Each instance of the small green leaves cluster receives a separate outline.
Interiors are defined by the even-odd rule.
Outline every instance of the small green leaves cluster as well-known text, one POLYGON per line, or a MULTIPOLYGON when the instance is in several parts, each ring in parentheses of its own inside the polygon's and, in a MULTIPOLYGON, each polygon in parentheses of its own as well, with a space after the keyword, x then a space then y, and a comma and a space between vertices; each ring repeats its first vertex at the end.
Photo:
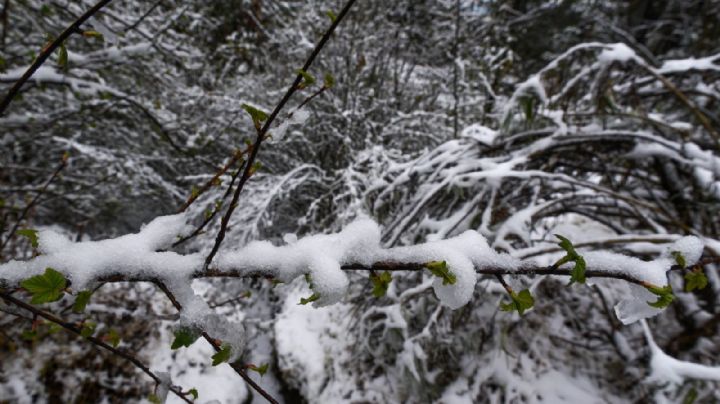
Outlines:
POLYGON ((100 32, 92 30, 87 30, 82 32, 82 35, 87 38, 96 38, 102 40, 104 40, 104 36, 100 32))
POLYGON ((570 284, 577 283, 586 283, 586 263, 583 257, 577 253, 570 240, 560 235, 556 234, 555 236, 561 241, 558 244, 562 249, 566 251, 566 255, 556 262, 555 266, 558 267, 568 262, 574 262, 575 265, 571 272, 570 284))
POLYGON ((37 275, 29 278, 21 282, 20 286, 26 290, 32 295, 31 304, 42 304, 56 301, 61 299, 67 286, 67 281, 62 274, 49 267, 47 267, 43 275, 37 275))
POLYGON ((708 284, 708 280, 702 269, 698 267, 698 268, 688 272, 684 275, 685 283, 685 292, 691 292, 694 290, 701 290, 705 288, 708 284))
POLYGON ((670 305, 674 299, 673 291, 671 286, 669 285, 662 287, 646 284, 645 287, 650 292, 658 297, 657 301, 653 302, 647 302, 650 306, 661 309, 665 308, 670 305))
POLYGON ((298 75, 302 76, 302 81, 299 85, 298 89, 303 89, 312 86, 316 81, 315 77, 306 71, 302 69, 298 69, 297 71, 298 75))
POLYGON ((37 248, 39 244, 38 243, 38 239, 37 230, 31 229, 21 229, 16 231, 16 234, 23 237, 27 238, 30 242, 33 248, 37 248))
POLYGON ((73 312, 78 313, 82 313, 85 309, 93 293, 93 292, 88 290, 84 290, 79 292, 74 303, 72 308, 73 312))
POLYGON ((196 388, 193 388, 189 390, 187 394, 191 395, 195 401, 196 400, 197 400, 199 396, 198 392, 196 388))
MULTIPOLYGON (((316 293, 313 293, 310 297, 306 298, 301 298, 299 304, 300 305, 306 305, 309 303, 316 301, 320 298, 320 294, 316 293)), ((308 284, 311 290, 313 287, 312 278, 310 274, 305 274, 305 280, 308 284)))
POLYGON ((97 325, 95 322, 89 321, 85 321, 82 325, 80 332, 80 335, 85 338, 87 338, 93 335, 96 329, 97 325))
POLYGON ((108 331, 102 338, 104 340, 108 342, 115 348, 119 345, 121 339, 117 330, 111 328, 108 331))
POLYGON ((374 297, 379 298, 385 296, 387 292, 389 286, 392 280, 392 276, 390 272, 386 271, 379 274, 371 273, 370 278, 373 285, 373 289, 372 293, 374 297))
POLYGON ((254 371, 260 374, 262 378, 267 372, 269 365, 266 363, 259 366, 258 366, 251 364, 247 365, 246 368, 250 370, 254 371))
POLYGON ((448 268, 446 261, 432 261, 425 264, 425 266, 433 275, 438 277, 442 279, 442 285, 453 285, 456 283, 457 279, 455 275, 448 268))
POLYGON ((525 289, 517 293, 511 290, 509 292, 511 299, 511 303, 501 303, 500 308, 503 311, 511 312, 516 311, 522 316, 526 310, 528 310, 534 306, 534 299, 529 290, 525 289))
POLYGON ((64 69, 68 69, 68 52, 64 42, 60 44, 58 56, 57 63, 58 66, 64 69))
POLYGON ((672 251, 671 253, 672 257, 676 260, 676 262, 680 267, 684 268, 688 265, 687 264, 686 260, 683 254, 679 251, 672 251))
POLYGON ((335 84, 335 80, 331 73, 327 72, 329 73, 325 73, 324 77, 324 81, 323 86, 328 89, 332 88, 334 85, 335 84))
POLYGON ((213 355, 212 358, 213 362, 212 363, 213 366, 216 366, 229 360, 231 356, 232 348, 229 344, 223 344, 220 350, 213 355))
POLYGON ((333 24, 337 19, 337 17, 335 13, 331 10, 327 10, 326 13, 326 14, 333 24))
POLYGON ((248 104, 243 103, 241 107, 249 114, 252 120, 255 127, 258 132, 261 128, 261 124, 268 119, 268 114, 261 110, 248 104))

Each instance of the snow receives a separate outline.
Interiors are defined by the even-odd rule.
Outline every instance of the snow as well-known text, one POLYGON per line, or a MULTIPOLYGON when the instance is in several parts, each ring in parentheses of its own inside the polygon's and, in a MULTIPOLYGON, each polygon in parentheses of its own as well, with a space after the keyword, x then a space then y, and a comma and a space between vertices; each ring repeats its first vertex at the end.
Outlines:
POLYGON ((497 136, 497 131, 482 125, 478 124, 472 124, 461 131, 461 136, 471 138, 487 146, 491 146, 497 136))
MULTIPOLYGON (((308 274, 312 291, 320 297, 312 305, 322 307, 340 302, 347 294, 349 283, 347 273, 341 267, 347 264, 360 264, 368 266, 376 262, 391 262, 424 264, 435 261, 446 261, 449 271, 457 277, 455 284, 443 284, 443 278, 433 276, 432 285, 436 296, 445 307, 456 309, 468 303, 473 297, 477 280, 476 269, 489 268, 517 269, 533 262, 519 260, 509 255, 496 252, 479 232, 470 230, 451 238, 416 245, 384 249, 381 245, 381 228, 372 219, 360 218, 337 233, 312 235, 298 239, 296 235, 285 235, 285 245, 276 246, 267 241, 254 241, 239 249, 222 249, 215 262, 216 270, 243 275, 265 274, 286 283, 308 274)), ((0 279, 13 283, 43 272, 46 267, 51 267, 65 274, 72 281, 74 290, 82 290, 97 279, 114 274, 159 279, 166 283, 182 307, 180 325, 200 328, 233 347, 233 359, 241 354, 246 342, 246 333, 242 323, 230 321, 212 310, 191 287, 193 275, 202 271, 204 261, 201 253, 183 255, 169 251, 157 251, 169 248, 176 238, 191 231, 186 215, 160 216, 142 228, 139 233, 106 240, 74 242, 50 229, 39 231, 39 256, 28 261, 13 261, 0 265, 0 279)), ((666 273, 675 263, 671 251, 680 251, 690 265, 700 259, 704 243, 696 237, 688 236, 674 241, 660 257, 650 262, 611 252, 581 252, 589 269, 613 275, 623 275, 659 287, 667 285, 666 273)), ((615 308, 618 318, 626 324, 657 314, 661 311, 647 305, 654 297, 644 287, 629 285, 630 297, 619 302, 615 308)))
POLYGON ((299 125, 305 123, 310 116, 309 110, 301 109, 296 110, 283 122, 279 125, 275 129, 271 131, 272 139, 275 141, 279 141, 283 139, 289 127, 295 125, 299 125))
POLYGON ((98 241, 71 242, 66 236, 49 229, 38 231, 39 251, 43 254, 29 261, 12 260, 0 266, 0 278, 15 284, 24 279, 44 272, 45 268, 50 267, 66 275, 72 281, 74 290, 81 290, 87 287, 90 282, 102 277, 118 273, 129 277, 138 276, 156 276, 161 278, 183 276, 187 277, 202 264, 202 256, 195 254, 183 255, 173 252, 156 250, 167 248, 175 241, 177 236, 186 234, 193 229, 187 224, 185 215, 175 215, 158 217, 141 229, 140 233, 125 235, 117 238, 98 241))
POLYGON ((695 236, 685 236, 672 243, 666 250, 663 255, 669 259, 672 258, 672 252, 679 252, 684 258, 687 266, 691 266, 698 262, 702 255, 704 247, 703 241, 699 238, 695 236))
POLYGON ((621 62, 625 63, 629 61, 633 61, 642 65, 644 64, 643 60, 639 57, 637 55, 633 49, 623 43, 616 43, 614 44, 607 44, 604 50, 599 54, 598 59, 601 63, 621 62))
POLYGON ((720 71, 720 55, 715 55, 702 58, 690 58, 665 61, 660 68, 655 71, 661 74, 675 73, 679 73, 691 70, 713 70, 720 71))
POLYGON ((709 380, 714 381, 720 381, 720 366, 713 367, 700 364, 683 361, 671 357, 661 350, 654 340, 646 322, 642 320, 642 325, 651 354, 651 359, 650 363, 651 373, 646 381, 661 384, 669 383, 677 385, 681 384, 687 379, 709 380))

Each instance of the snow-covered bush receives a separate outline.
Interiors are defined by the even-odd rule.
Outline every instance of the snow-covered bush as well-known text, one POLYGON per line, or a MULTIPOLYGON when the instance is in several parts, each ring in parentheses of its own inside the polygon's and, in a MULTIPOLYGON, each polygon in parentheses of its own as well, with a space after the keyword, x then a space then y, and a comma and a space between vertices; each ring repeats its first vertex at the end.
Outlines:
POLYGON ((343 14, 346 5, 318 1, 145 2, 107 2, 63 42, 54 38, 93 5, 85 2, 4 2, 0 78, 10 88, 49 46, 58 46, 0 115, 0 401, 102 399, 231 401, 273 399, 288 402, 589 402, 718 400, 719 313, 720 199, 720 48, 710 39, 719 28, 720 2, 634 2, 626 7, 609 2, 495 1, 399 1, 391 11, 386 1, 366 1, 343 14), (87 361, 87 346, 101 347, 114 362, 87 361), (320 40, 330 25, 339 26, 326 44, 320 40), (319 41, 321 53, 301 67, 319 41), (60 328, 87 340, 66 339, 60 328))

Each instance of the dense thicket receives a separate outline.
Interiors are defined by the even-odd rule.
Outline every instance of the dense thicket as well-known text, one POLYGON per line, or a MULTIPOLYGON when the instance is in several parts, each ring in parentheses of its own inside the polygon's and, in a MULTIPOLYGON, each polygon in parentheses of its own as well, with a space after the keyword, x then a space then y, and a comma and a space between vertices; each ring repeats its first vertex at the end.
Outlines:
MULTIPOLYGON (((388 1, 365 0, 356 5, 310 71, 320 80, 328 71, 336 84, 289 116, 312 91, 294 98, 277 123, 293 122, 283 135, 278 128, 260 153, 261 169, 251 180, 229 227, 227 245, 239 246, 257 238, 280 243, 286 233, 303 234, 336 231, 357 217, 367 215, 381 222, 385 246, 411 244, 477 230, 498 250, 550 264, 560 256, 552 235, 560 232, 587 249, 612 249, 650 260, 682 234, 703 237, 708 257, 720 254, 720 0, 547 1, 503 0, 388 1)), ((158 215, 172 213, 255 133, 242 107, 243 102, 270 111, 330 21, 326 11, 340 9, 339 2, 242 0, 216 2, 115 0, 86 27, 102 33, 105 39, 76 35, 66 42, 69 62, 62 68, 54 58, 40 69, 0 119, 0 262, 32 256, 28 240, 12 232, 19 219, 21 228, 52 226, 80 241, 129 233, 158 215), (22 213, 68 152, 68 164, 24 218, 22 213)), ((219 312, 244 321, 251 336, 245 362, 271 364, 263 384, 285 402, 456 402, 643 402, 665 398, 675 403, 694 393, 699 403, 720 400, 717 382, 691 381, 672 387, 643 382, 648 374, 648 346, 639 325, 622 326, 611 308, 627 287, 608 282, 565 288, 566 279, 515 277, 510 284, 532 286, 536 308, 522 318, 497 311, 506 291, 492 278, 481 280, 471 303, 455 311, 439 306, 425 274, 395 275, 392 294, 376 300, 366 274, 355 274, 345 304, 315 310, 296 304, 307 292, 303 282, 275 287, 263 280, 197 281, 219 312)), ((94 349, 60 334, 40 338, 28 333, 31 323, 0 304, 0 400, 61 402, 140 399, 153 389, 125 362, 89 355, 94 349)), ((98 324, 120 325, 122 340, 161 371, 170 366, 167 349, 174 313, 151 285, 112 284, 96 293, 90 314, 98 324)), ((0 84, 7 89, 23 73, 43 46, 92 5, 87 1, 4 0, 0 17, 0 84)), ((710 265, 708 289, 682 293, 682 277, 670 277, 679 297, 667 311, 649 321, 658 344, 677 358, 717 365, 720 280, 710 265)), ((199 388, 202 400, 252 398, 240 381, 224 390, 212 385, 228 375, 208 365, 209 349, 176 354, 170 371, 178 384, 199 388)), ((214 208, 232 179, 228 176, 190 208, 197 224, 214 208)), ((207 251, 213 244, 220 223, 215 219, 203 234, 179 247, 183 251, 207 251)))

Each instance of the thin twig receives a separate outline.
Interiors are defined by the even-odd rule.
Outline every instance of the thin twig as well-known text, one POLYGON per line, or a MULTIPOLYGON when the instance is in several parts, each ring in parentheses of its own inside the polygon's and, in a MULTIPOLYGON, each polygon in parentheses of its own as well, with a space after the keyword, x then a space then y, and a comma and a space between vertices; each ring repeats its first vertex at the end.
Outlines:
MULTIPOLYGON (((270 394, 259 385, 247 374, 243 368, 235 363, 229 363, 232 369, 246 381, 249 385, 269 402, 273 404, 278 404, 278 401, 270 394)), ((174 295, 164 283, 158 280, 153 281, 165 294, 178 311, 182 311, 182 306, 174 295)), ((218 352, 222 349, 221 342, 211 337, 207 332, 203 331, 202 334, 203 338, 211 345, 216 352, 218 352)))
MULTIPOLYGON (((0 292, 0 298, 11 304, 31 312, 34 316, 43 318, 62 327, 66 330, 78 336, 82 336, 80 329, 73 325, 57 317, 52 314, 39 309, 4 292, 0 292)), ((123 358, 130 362, 159 384, 163 382, 161 378, 154 373, 143 363, 136 357, 128 352, 114 347, 95 337, 82 337, 95 345, 109 351, 115 355, 123 358)), ((169 386, 170 390, 185 402, 192 403, 180 390, 173 386, 169 386)))
POLYGON ((74 33, 80 32, 80 26, 91 17, 95 14, 112 0, 100 0, 97 4, 87 11, 69 26, 49 45, 44 47, 33 63, 22 76, 10 89, 5 97, 0 103, 0 116, 4 112, 21 88, 42 65, 55 50, 68 38, 74 33))
MULTIPOLYGON (((252 174, 253 166, 262 143, 270 127, 275 119, 294 93, 300 89, 300 85, 303 79, 302 75, 298 74, 295 79, 282 98, 258 132, 252 147, 244 170, 237 187, 234 193, 232 201, 221 221, 221 226, 212 249, 205 261, 205 268, 209 266, 224 240, 229 221, 238 203, 239 197, 246 183, 252 174)), ((302 70, 307 72, 318 55, 330 38, 336 28, 346 15, 356 0, 349 0, 334 20, 329 28, 325 33, 308 58, 302 68, 302 70)))
POLYGON ((30 210, 36 203, 41 196, 45 193, 48 187, 66 166, 67 164, 67 155, 64 155, 61 160, 61 164, 56 169, 51 176, 37 192, 33 199, 27 204, 15 222, 13 227, 8 234, 6 239, 0 246, 0 258, 4 248, 12 239, 22 222, 25 218, 30 210))

